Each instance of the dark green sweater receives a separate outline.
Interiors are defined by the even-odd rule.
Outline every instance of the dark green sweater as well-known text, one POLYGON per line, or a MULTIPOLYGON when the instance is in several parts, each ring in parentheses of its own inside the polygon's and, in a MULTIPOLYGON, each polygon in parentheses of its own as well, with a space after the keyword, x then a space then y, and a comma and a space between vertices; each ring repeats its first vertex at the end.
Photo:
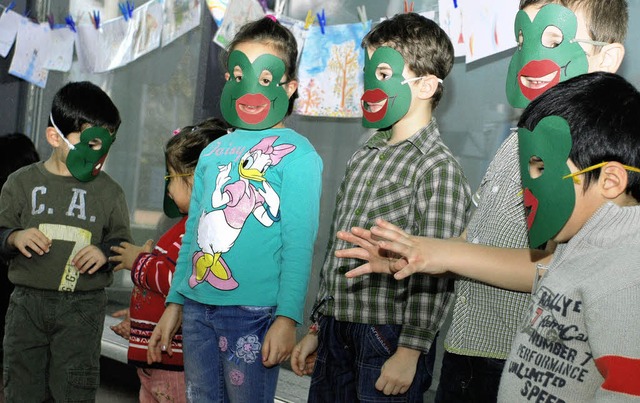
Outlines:
POLYGON ((64 291, 80 291, 99 290, 111 284, 114 275, 107 264, 94 274, 79 274, 71 264, 71 259, 85 246, 92 244, 98 246, 108 258, 110 247, 124 241, 130 241, 129 216, 124 194, 120 186, 104 172, 90 182, 81 182, 72 177, 54 175, 46 170, 42 161, 23 168, 11 175, 3 187, 0 197, 0 254, 6 258, 12 258, 9 267, 9 278, 14 284, 33 288, 64 291), (6 243, 11 231, 36 227, 53 241, 50 252, 42 256, 32 253, 32 258, 27 258, 6 243))

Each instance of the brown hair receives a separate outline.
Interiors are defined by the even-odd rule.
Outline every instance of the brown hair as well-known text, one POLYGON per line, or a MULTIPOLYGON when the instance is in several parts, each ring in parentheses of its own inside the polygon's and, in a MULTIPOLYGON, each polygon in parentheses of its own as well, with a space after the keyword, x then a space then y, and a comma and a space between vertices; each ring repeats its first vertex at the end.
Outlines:
POLYGON ((530 6, 536 5, 541 7, 547 4, 559 4, 573 11, 580 10, 584 12, 587 28, 592 40, 610 43, 623 43, 627 34, 628 18, 628 5, 626 0, 520 0, 520 9, 530 6))
MULTIPOLYGON (((453 45, 445 32, 433 21, 415 13, 403 13, 383 21, 374 27, 363 39, 361 44, 363 48, 376 48, 382 46, 388 46, 398 51, 402 56, 409 69, 418 76, 431 74, 443 80, 449 73, 453 65, 454 53, 453 45)), ((432 98, 432 110, 436 107, 443 94, 443 87, 440 83, 432 98)))

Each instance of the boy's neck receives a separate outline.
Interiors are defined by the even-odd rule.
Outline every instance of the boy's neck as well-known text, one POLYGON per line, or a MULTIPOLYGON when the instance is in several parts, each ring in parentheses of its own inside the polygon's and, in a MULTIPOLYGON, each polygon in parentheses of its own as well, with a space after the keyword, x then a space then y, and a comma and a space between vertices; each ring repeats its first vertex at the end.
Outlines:
POLYGON ((64 161, 63 163, 57 156, 55 150, 48 159, 44 162, 44 166, 47 171, 55 175, 62 176, 72 176, 64 161))
POLYGON ((411 113, 411 111, 392 126, 390 139, 388 140, 388 144, 394 144, 399 143, 407 139, 413 135, 418 131, 428 125, 432 118, 432 114, 430 110, 428 110, 422 113, 411 113))

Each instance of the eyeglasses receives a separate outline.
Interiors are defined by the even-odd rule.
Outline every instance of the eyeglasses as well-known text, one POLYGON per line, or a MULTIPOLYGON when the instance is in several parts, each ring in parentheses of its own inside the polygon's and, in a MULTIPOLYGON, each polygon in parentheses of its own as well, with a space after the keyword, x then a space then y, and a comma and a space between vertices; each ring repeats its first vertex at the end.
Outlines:
MULTIPOLYGON (((563 179, 567 179, 571 177, 575 184, 580 184, 580 180, 576 177, 582 174, 593 170, 598 169, 610 162, 606 161, 586 168, 582 170, 563 176, 562 180, 563 179)), ((638 168, 626 165, 621 165, 627 170, 633 172, 640 172, 640 169, 638 168)))
POLYGON ((170 175, 172 174, 166 175, 164 176, 164 180, 168 182, 171 178, 182 177, 192 176, 194 174, 192 173, 182 173, 180 174, 176 174, 170 175))

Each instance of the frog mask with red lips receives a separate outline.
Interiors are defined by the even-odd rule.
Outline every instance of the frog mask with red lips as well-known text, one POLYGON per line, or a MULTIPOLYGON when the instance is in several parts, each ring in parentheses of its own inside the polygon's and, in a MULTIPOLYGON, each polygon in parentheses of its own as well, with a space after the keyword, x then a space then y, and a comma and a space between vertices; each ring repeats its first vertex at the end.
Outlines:
POLYGON ((288 110, 289 104, 289 97, 281 83, 285 70, 284 62, 279 58, 270 54, 264 54, 257 57, 252 64, 242 51, 235 50, 230 53, 228 61, 228 70, 229 78, 224 87, 221 96, 221 111, 226 121, 231 125, 235 127, 252 130, 261 130, 273 127, 283 120, 288 110))
POLYGON ((536 248, 554 237, 565 225, 572 213, 575 205, 575 189, 573 181, 566 179, 571 173, 567 162, 572 145, 571 135, 569 125, 563 118, 556 116, 549 116, 542 119, 532 131, 522 128, 518 129, 520 168, 529 234, 530 246, 536 248), (530 162, 534 158, 542 162, 544 169, 541 173, 530 169, 530 162))
POLYGON ((370 59, 365 51, 364 85, 364 93, 360 100, 363 113, 362 125, 368 128, 383 128, 390 127, 398 121, 408 112, 411 102, 411 90, 406 83, 412 79, 407 80, 402 76, 405 63, 401 54, 393 48, 382 46, 374 51, 370 59), (392 75, 381 74, 379 70, 381 66, 390 68, 392 75))
POLYGON ((540 8, 532 21, 527 13, 522 10, 517 13, 515 21, 515 35, 518 46, 511 60, 508 71, 506 89, 508 100, 513 107, 524 108, 532 100, 559 82, 588 72, 589 67, 587 55, 579 42, 590 43, 594 45, 606 45, 606 43, 576 38, 578 26, 576 15, 569 9, 557 4, 549 4, 540 8))

